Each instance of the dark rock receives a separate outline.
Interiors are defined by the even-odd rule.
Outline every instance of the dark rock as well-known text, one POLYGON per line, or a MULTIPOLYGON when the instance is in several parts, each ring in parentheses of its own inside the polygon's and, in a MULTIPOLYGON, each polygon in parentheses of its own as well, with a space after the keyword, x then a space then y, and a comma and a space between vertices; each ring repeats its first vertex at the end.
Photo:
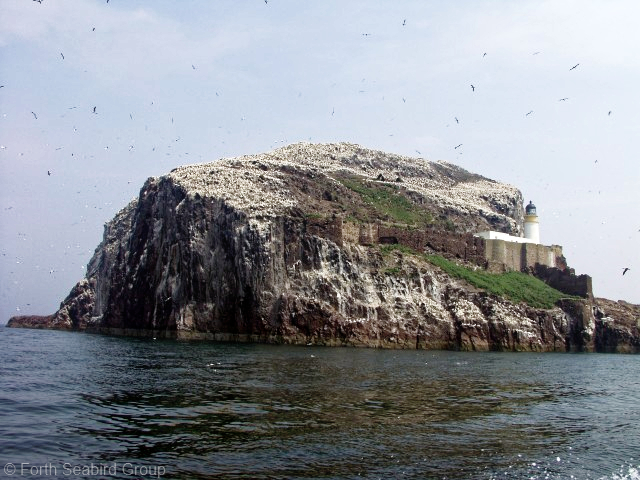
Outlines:
MULTIPOLYGON (((7 323, 6 327, 17 328, 48 329, 56 329, 58 328, 53 321, 54 315, 41 316, 33 315, 23 315, 21 316, 12 316, 7 323)), ((67 329, 69 328, 62 327, 61 329, 67 329)))
POLYGON ((76 285, 54 315, 47 317, 13 317, 10 326, 63 328, 117 334, 225 340, 405 348, 428 348, 469 350, 548 351, 582 350, 637 351, 638 337, 636 308, 598 301, 597 310, 589 300, 566 300, 550 311, 512 303, 449 277, 419 254, 426 249, 476 263, 482 254, 481 242, 469 233, 492 228, 516 235, 523 229, 522 196, 517 189, 472 174, 455 166, 386 154, 347 144, 327 145, 299 144, 266 154, 177 168, 164 177, 148 179, 138 197, 106 224, 103 238, 87 268, 87 277, 76 285), (378 191, 407 212, 428 212, 419 220, 445 218, 450 224, 406 224, 389 220, 395 212, 380 212, 385 204, 372 205, 372 198, 349 186, 369 183, 387 189, 378 191), (413 248, 416 253, 397 251, 383 252, 379 243, 413 248), (403 186, 381 184, 375 179, 401 177, 403 186))

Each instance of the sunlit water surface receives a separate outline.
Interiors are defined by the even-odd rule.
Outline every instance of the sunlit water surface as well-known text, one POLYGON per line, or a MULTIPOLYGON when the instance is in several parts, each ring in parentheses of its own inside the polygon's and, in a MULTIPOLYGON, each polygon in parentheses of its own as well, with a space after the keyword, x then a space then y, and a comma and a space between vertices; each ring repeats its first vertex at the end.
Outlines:
MULTIPOLYGON (((0 328, 0 468, 13 463, 13 478, 212 478, 419 478, 640 479, 640 356, 592 354, 469 353, 434 351, 403 351, 142 340, 60 332, 0 328), (86 468, 105 468, 98 477, 86 468)), ((0 474, 9 477, 11 465, 0 474)))

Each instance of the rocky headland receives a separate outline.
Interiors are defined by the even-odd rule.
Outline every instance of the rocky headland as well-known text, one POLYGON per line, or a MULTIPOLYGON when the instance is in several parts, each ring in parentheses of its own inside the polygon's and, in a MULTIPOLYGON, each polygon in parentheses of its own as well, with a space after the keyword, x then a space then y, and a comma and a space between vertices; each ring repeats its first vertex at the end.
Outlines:
MULTIPOLYGON (((523 198, 515 187, 499 183, 447 163, 400 156, 342 143, 338 144, 295 144, 267 153, 180 167, 161 177, 148 179, 135 199, 106 224, 103 239, 89 263, 86 276, 73 288, 56 313, 45 317, 13 317, 7 325, 13 327, 68 329, 115 334, 239 341, 382 347, 478 350, 640 352, 640 306, 591 297, 577 298, 552 290, 540 280, 523 289, 539 289, 548 301, 518 295, 509 284, 503 294, 473 278, 483 272, 483 242, 472 233, 491 229, 520 237, 523 230, 523 198)), ((508 282, 522 282, 526 272, 508 282)))

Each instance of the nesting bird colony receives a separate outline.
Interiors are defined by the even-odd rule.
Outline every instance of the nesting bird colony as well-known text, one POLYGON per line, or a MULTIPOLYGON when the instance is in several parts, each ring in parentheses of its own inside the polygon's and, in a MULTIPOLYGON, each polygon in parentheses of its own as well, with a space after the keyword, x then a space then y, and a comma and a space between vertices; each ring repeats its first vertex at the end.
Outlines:
POLYGON ((350 143, 319 144, 297 143, 265 153, 218 160, 213 162, 179 167, 170 172, 169 177, 189 193, 222 199, 231 206, 255 216, 271 216, 285 213, 287 208, 295 206, 296 202, 290 191, 289 178, 282 168, 294 168, 310 175, 324 175, 331 179, 335 173, 356 175, 372 182, 400 182, 403 187, 435 201, 441 206, 472 215, 501 215, 515 228, 515 220, 499 212, 507 212, 511 199, 519 195, 519 191, 513 186, 493 181, 470 173, 454 165, 444 162, 433 162, 420 158, 407 157, 364 148, 350 143))

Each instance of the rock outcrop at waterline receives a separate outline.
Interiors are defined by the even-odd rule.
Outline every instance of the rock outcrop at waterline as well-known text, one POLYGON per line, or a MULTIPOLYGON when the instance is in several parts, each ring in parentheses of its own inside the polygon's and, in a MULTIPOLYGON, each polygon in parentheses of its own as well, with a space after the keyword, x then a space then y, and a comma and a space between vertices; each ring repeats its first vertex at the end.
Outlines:
MULTIPOLYGON (((639 351, 638 308, 621 309, 613 319, 588 300, 564 300, 552 309, 538 309, 504 300, 451 277, 413 250, 380 248, 379 241, 397 244, 403 232, 428 231, 432 240, 418 249, 466 259, 477 257, 480 245, 470 233, 489 229, 519 235, 523 227, 522 195, 516 188, 495 182, 447 163, 436 163, 366 149, 350 144, 296 144, 265 154, 220 160, 212 163, 177 168, 165 176, 148 179, 138 197, 106 224, 104 236, 88 266, 86 278, 77 284, 54 315, 43 319, 41 324, 52 327, 121 334, 228 340, 381 347, 543 351, 586 350, 639 351), (372 230, 393 232, 395 236, 373 236, 372 230)), ((35 326, 33 318, 28 322, 14 316, 9 326, 35 326)))

